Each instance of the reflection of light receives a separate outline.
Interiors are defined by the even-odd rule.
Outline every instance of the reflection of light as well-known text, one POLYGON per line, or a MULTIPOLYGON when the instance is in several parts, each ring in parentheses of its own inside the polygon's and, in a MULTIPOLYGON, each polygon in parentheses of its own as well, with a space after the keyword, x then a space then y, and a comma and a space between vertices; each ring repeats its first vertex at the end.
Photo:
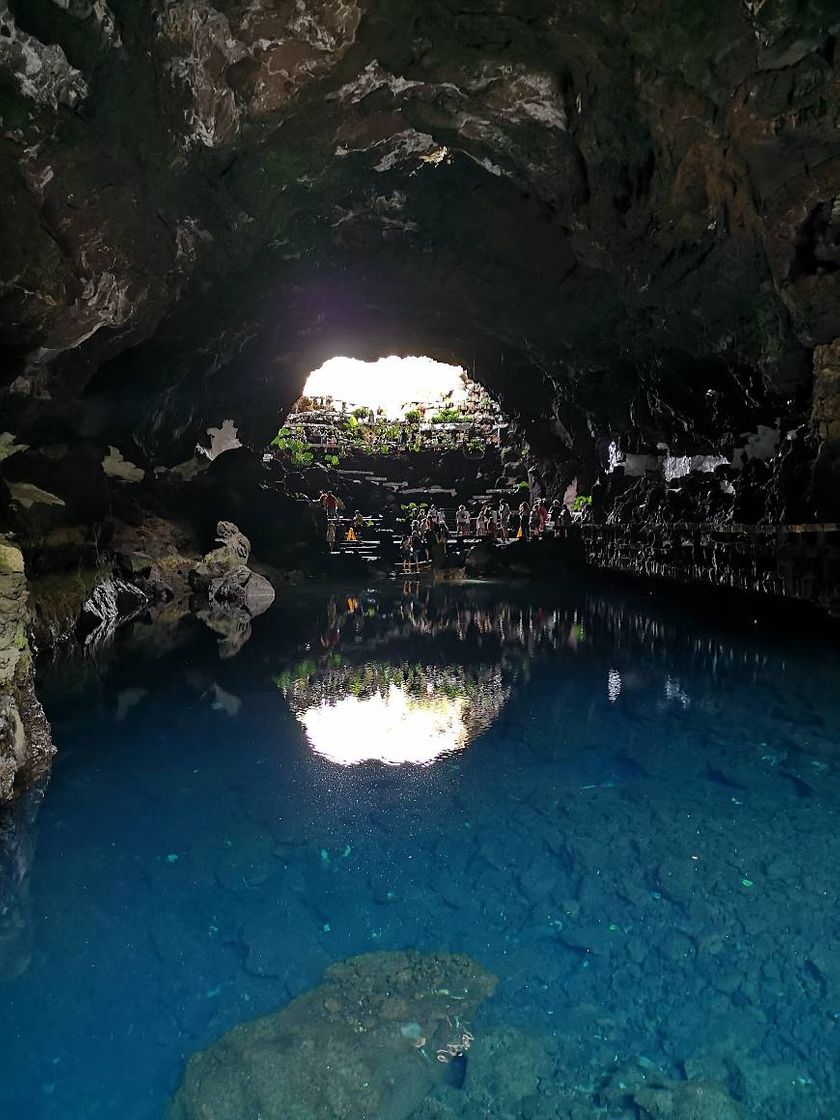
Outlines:
POLYGON ((445 394, 452 393, 452 405, 463 403, 468 399, 461 378, 462 370, 458 367, 437 362, 427 357, 401 357, 392 356, 372 363, 344 357, 332 358, 310 374, 304 388, 304 395, 311 397, 329 396, 349 404, 383 409, 388 416, 396 418, 401 416, 407 403, 437 403, 445 394))
POLYGON ((373 760, 392 765, 406 764, 426 765, 443 755, 463 748, 470 737, 464 721, 466 702, 464 697, 450 698, 442 695, 412 696, 392 683, 386 691, 362 698, 350 695, 333 702, 326 701, 297 713, 314 750, 334 762, 344 766, 373 760))
POLYGON ((621 676, 618 670, 613 668, 608 671, 607 686, 608 700, 613 703, 617 700, 621 692, 622 684, 621 676))

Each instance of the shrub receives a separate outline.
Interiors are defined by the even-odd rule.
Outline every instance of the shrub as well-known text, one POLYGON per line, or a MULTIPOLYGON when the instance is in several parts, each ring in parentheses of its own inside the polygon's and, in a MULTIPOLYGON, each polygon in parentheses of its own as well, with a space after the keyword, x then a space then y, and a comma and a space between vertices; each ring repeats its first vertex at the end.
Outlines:
POLYGON ((431 417, 432 424, 451 423, 455 423, 460 422, 463 418, 459 409, 451 406, 448 406, 443 408, 431 417))

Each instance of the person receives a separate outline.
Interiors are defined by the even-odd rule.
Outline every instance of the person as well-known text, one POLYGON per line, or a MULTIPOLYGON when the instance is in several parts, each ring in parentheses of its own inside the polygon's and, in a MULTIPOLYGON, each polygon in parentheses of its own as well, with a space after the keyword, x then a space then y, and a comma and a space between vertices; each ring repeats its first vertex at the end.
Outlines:
POLYGON ((527 501, 523 501, 519 507, 520 530, 517 536, 527 540, 529 534, 530 522, 530 507, 527 501))
POLYGON ((500 502, 498 514, 498 519, 500 539, 504 542, 508 542, 508 530, 511 512, 510 507, 504 499, 500 502))
POLYGON ((495 541, 497 533, 496 515, 491 505, 487 504, 484 508, 484 516, 487 530, 487 534, 492 541, 495 541))
POLYGON ((535 503, 531 511, 529 524, 530 534, 533 537, 538 537, 541 532, 541 518, 539 506, 535 503))
POLYGON ((562 510, 561 518, 563 529, 563 533, 564 537, 568 538, 573 524, 573 520, 569 506, 564 504, 562 510))
POLYGON ((461 504, 457 509, 455 518, 456 524, 456 530, 459 537, 465 537, 469 535, 470 525, 470 515, 465 505, 461 504))
POLYGON ((480 538, 487 536, 488 528, 484 508, 480 509, 476 519, 476 535, 480 538))
POLYGON ((539 523, 539 531, 541 535, 544 531, 548 520, 549 512, 544 499, 540 499, 538 507, 539 523))
POLYGON ((411 538, 411 556, 415 565, 415 569, 419 574, 419 564, 423 550, 423 538, 418 524, 418 529, 413 531, 411 538))
POLYGON ((549 519, 551 523, 555 537, 559 535, 561 526, 562 506, 561 502, 556 498, 552 503, 549 512, 549 519))
POLYGON ((336 518, 338 509, 338 500, 335 494, 330 490, 325 494, 324 506, 328 519, 333 520, 336 518))
POLYGON ((326 533, 326 541, 328 546, 328 550, 332 552, 335 545, 336 535, 335 520, 331 520, 327 522, 326 533))
POLYGON ((410 534, 406 534, 403 538, 401 544, 401 550, 403 566, 403 573, 406 574, 411 571, 412 553, 412 538, 410 534))
POLYGON ((433 568, 440 569, 445 567, 447 550, 446 541, 446 536, 440 530, 439 526, 435 526, 432 531, 432 542, 429 548, 429 552, 433 568))
POLYGON ((365 529, 368 527, 365 519, 358 509, 354 512, 353 526, 357 539, 360 539, 364 534, 365 529))

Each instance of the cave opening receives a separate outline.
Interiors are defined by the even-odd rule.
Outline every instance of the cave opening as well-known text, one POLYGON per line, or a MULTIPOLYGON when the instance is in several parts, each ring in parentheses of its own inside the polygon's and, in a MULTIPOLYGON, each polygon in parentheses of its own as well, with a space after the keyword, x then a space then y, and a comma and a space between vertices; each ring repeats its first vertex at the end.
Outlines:
POLYGON ((530 488, 521 452, 511 451, 512 428, 497 400, 462 367, 425 356, 390 356, 369 362, 337 355, 312 371, 265 453, 266 463, 284 470, 297 492, 312 500, 322 499, 338 536, 337 546, 365 552, 361 539, 376 531, 389 536, 428 518, 429 512, 454 535, 459 506, 478 514, 478 507, 519 497, 530 488))

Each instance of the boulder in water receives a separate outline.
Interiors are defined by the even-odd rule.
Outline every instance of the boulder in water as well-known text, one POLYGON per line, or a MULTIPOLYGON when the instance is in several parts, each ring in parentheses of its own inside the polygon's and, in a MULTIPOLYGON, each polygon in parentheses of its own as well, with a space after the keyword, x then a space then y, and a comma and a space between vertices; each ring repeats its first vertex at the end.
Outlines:
POLYGON ((433 1086, 441 1082, 446 1064, 465 1053, 473 1039, 469 1027, 478 1004, 493 993, 497 979, 466 956, 408 951, 365 954, 330 966, 319 986, 305 993, 276 1013, 238 1025, 206 1050, 191 1057, 170 1109, 169 1120, 240 1120, 248 1115, 270 1120, 350 1120, 370 1116, 382 1120, 407 1120, 433 1086))

